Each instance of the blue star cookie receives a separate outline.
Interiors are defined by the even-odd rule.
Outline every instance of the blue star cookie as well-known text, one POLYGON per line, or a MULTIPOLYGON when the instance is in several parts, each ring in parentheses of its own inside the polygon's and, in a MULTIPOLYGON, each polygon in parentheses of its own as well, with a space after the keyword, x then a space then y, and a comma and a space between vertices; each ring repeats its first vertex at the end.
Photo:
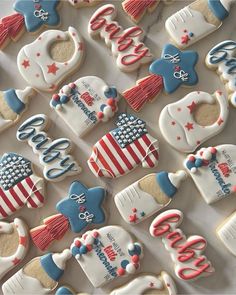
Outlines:
POLYGON ((74 181, 70 186, 68 198, 62 200, 56 205, 56 209, 62 214, 68 218, 72 232, 78 233, 85 229, 89 224, 99 224, 105 222, 105 216, 104 212, 102 208, 102 203, 104 199, 106 194, 105 190, 101 187, 97 187, 88 189, 88 188, 78 181, 74 181))
POLYGON ((37 0, 37 2, 32 0, 17 0, 14 4, 14 10, 23 15, 25 20, 25 25, 28 32, 34 32, 38 30, 43 25, 52 26, 56 26, 60 24, 60 18, 58 12, 57 13, 57 8, 59 4, 59 0, 37 0))
POLYGON ((196 72, 194 68, 198 60, 198 56, 197 52, 193 51, 181 51, 177 48, 171 44, 167 44, 163 49, 161 58, 156 60, 150 66, 149 70, 152 74, 159 75, 163 77, 164 84, 164 88, 167 93, 171 93, 175 91, 179 86, 184 85, 188 86, 195 85, 198 81, 198 77, 196 72))

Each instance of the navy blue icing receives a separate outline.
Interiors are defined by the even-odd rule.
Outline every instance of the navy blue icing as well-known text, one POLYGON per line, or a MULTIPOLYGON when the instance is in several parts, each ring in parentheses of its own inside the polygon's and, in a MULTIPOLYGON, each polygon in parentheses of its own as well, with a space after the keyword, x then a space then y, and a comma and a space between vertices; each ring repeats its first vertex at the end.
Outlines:
POLYGON ((42 267, 48 275, 51 278, 55 281, 57 282, 63 274, 64 272, 64 270, 60 269, 55 263, 52 258, 52 253, 47 253, 49 254, 46 254, 41 257, 40 258, 40 262, 42 267))
POLYGON ((4 98, 7 104, 12 111, 18 114, 20 114, 25 108, 25 104, 20 100, 16 94, 15 89, 9 89, 5 91, 4 92, 4 98))
POLYGON ((229 13, 222 4, 221 1, 222 0, 208 0, 208 4, 210 9, 215 16, 220 20, 224 20, 227 16, 228 18, 229 13))
POLYGON ((71 291, 72 290, 64 286, 60 287, 56 292, 55 295, 75 295, 75 293, 71 291))
POLYGON ((115 87, 109 87, 108 90, 105 91, 104 94, 107 98, 116 98, 117 96, 117 91, 115 87))
POLYGON ((171 198, 176 194, 177 190, 175 186, 171 183, 169 177, 168 178, 168 173, 164 171, 162 171, 156 174, 157 183, 159 184, 159 185, 162 191, 170 198, 171 198))

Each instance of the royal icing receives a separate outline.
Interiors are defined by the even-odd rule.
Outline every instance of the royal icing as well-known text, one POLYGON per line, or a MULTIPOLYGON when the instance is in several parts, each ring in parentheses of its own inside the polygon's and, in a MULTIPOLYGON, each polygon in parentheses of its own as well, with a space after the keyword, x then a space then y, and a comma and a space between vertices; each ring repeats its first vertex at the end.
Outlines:
POLYGON ((236 106, 236 71, 235 73, 236 65, 236 56, 235 58, 236 50, 236 42, 231 40, 227 40, 218 44, 212 48, 209 52, 206 57, 206 64, 208 67, 213 69, 217 71, 221 77, 224 83, 225 82, 226 83, 226 87, 227 89, 233 106, 236 106))
POLYGON ((184 165, 187 169, 189 173, 196 185, 201 194, 207 203, 210 204, 230 195, 232 193, 236 193, 236 146, 229 144, 225 144, 214 147, 203 148, 198 151, 195 155, 192 154, 188 156, 184 162, 184 165))
POLYGON ((142 246, 138 243, 133 241, 133 240, 128 232, 119 226, 107 226, 96 230, 88 231, 80 238, 76 238, 72 244, 71 247, 72 254, 80 265, 94 287, 99 287, 115 279, 120 276, 134 274, 140 265, 140 260, 142 257, 142 246))
POLYGON ((51 100, 50 105, 74 132, 78 136, 82 136, 94 127, 100 122, 105 122, 112 118, 117 110, 118 110, 117 103, 119 96, 115 87, 110 87, 100 78, 93 76, 90 76, 81 78, 70 84, 63 87, 58 94, 54 94, 51 100))
POLYGON ((183 218, 183 214, 180 210, 173 209, 164 212, 157 216, 153 221, 150 227, 150 233, 153 237, 157 237, 161 238, 164 245, 168 252, 169 252, 172 259, 175 264, 175 273, 177 277, 181 279, 186 281, 199 279, 201 277, 205 277, 210 275, 214 273, 214 269, 211 265, 206 256, 201 255, 205 249, 207 245, 207 241, 203 237, 195 235, 187 238, 179 227, 182 222, 183 218))
POLYGON ((47 133, 44 132, 48 124, 48 117, 42 114, 38 114, 33 116, 28 119, 18 128, 17 135, 17 139, 20 141, 27 141, 32 148, 34 152, 39 156, 40 163, 44 166, 43 173, 44 171, 44 177, 49 181, 59 181, 65 178, 65 177, 77 174, 81 172, 81 169, 78 165, 74 159, 70 154, 72 148, 72 144, 70 140, 66 138, 62 138, 54 140, 48 137, 47 133))
POLYGON ((27 87, 23 90, 15 89, 10 89, 0 92, 0 106, 1 104, 0 111, 0 132, 8 128, 17 122, 27 107, 29 99, 34 95, 34 91, 31 87, 27 87))
POLYGON ((95 37, 99 36, 104 39, 107 46, 110 47, 113 54, 116 58, 116 62, 118 67, 122 70, 126 72, 130 72, 136 70, 143 64, 149 63, 153 57, 148 48, 141 41, 142 37, 143 39, 144 32, 141 28, 137 26, 129 28, 124 30, 117 22, 113 21, 116 17, 117 13, 115 6, 111 4, 108 4, 101 7, 94 13, 89 22, 88 31, 91 37, 95 37))
MULTIPOLYGON (((230 8, 229 3, 234 1, 230 0, 227 2, 223 0, 207 0, 208 6, 204 12, 204 14, 201 9, 197 10, 196 5, 199 0, 198 0, 178 11, 167 19, 165 25, 167 31, 170 36, 175 43, 179 48, 185 48, 191 45, 214 31, 218 29, 224 19, 228 16, 230 8), (207 18, 207 14, 212 14, 212 24, 207 18), (213 18, 216 20, 214 24, 213 18)), ((202 5, 199 1, 199 6, 202 5)))
POLYGON ((75 292, 70 288, 66 286, 64 286, 60 287, 56 292, 55 295, 90 295, 86 293, 77 293, 75 292))
MULTIPOLYGON (((54 91, 63 80, 73 71, 79 68, 82 62, 84 55, 84 44, 82 39, 77 30, 69 26, 68 31, 64 32, 59 30, 49 30, 43 33, 33 42, 23 47, 20 51, 17 58, 17 64, 20 72, 23 77, 32 87, 45 91, 54 91), (65 41, 70 39, 73 41, 74 47, 74 52, 72 56, 68 61, 60 62, 53 60, 50 54, 50 49, 52 44, 59 41, 65 41)), ((65 53, 67 49, 65 45, 65 53)))
POLYGON ((157 291, 161 291, 161 294, 172 295, 176 295, 177 293, 176 287, 174 282, 170 276, 169 275, 169 274, 163 271, 160 275, 156 276, 157 275, 147 274, 139 275, 139 276, 132 280, 127 284, 114 290, 109 294, 112 295, 125 295, 130 294, 141 295, 151 290, 157 291))
POLYGON ((144 220, 150 216, 154 214, 169 204, 177 192, 178 187, 179 187, 182 180, 186 177, 186 173, 182 170, 175 173, 170 173, 163 171, 159 172, 155 174, 150 174, 137 181, 126 188, 117 194, 114 199, 116 206, 120 213, 123 219, 127 222, 132 224, 136 224, 144 220))
POLYGON ((93 147, 92 153, 87 164, 96 177, 106 177, 115 178, 127 174, 141 164, 143 168, 152 168, 158 165, 159 154, 158 141, 149 134, 146 128, 146 123, 142 120, 135 116, 124 113, 121 113, 116 123, 117 128, 104 135, 93 147))
MULTIPOLYGON (((7 242, 10 246, 10 240, 14 243, 13 239, 15 239, 14 230, 15 229, 16 229, 18 236, 18 246, 15 252, 11 255, 6 257, 6 256, 0 258, 0 280, 7 273, 12 269, 16 267, 22 261, 26 255, 28 248, 29 239, 27 227, 24 222, 20 219, 19 218, 15 218, 13 223, 0 222, 0 235, 3 234, 7 234, 6 237, 7 242), (12 239, 11 237, 12 234, 12 239)), ((2 242, 4 242, 3 239, 2 242)))
POLYGON ((0 159, 0 219, 3 219, 13 214, 22 207, 26 204, 28 208, 34 209, 43 206, 45 200, 44 195, 44 180, 36 175, 33 170, 32 164, 29 160, 18 154, 14 153, 5 153, 0 159))
POLYGON ((76 8, 91 6, 99 4, 102 0, 68 0, 70 4, 76 8))
POLYGON ((167 142, 176 149, 182 152, 192 152, 201 144, 215 135, 221 132, 227 122, 228 114, 229 113, 227 100, 220 91, 216 91, 212 96, 206 92, 196 91, 190 93, 180 100, 174 103, 167 105, 161 112, 159 119, 159 124, 162 134, 167 142), (197 123, 194 117, 194 113, 198 105, 203 104, 201 103, 212 104, 216 102, 219 104, 220 110, 219 116, 216 122, 208 126, 202 126, 197 123))

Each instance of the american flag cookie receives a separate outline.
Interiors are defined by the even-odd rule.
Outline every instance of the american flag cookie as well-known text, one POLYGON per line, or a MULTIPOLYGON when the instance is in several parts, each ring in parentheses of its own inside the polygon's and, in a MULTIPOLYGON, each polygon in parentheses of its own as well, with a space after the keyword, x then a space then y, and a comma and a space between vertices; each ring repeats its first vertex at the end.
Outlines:
POLYGON ((0 219, 3 219, 13 214, 25 205, 27 205, 28 208, 35 209, 44 205, 45 200, 44 193, 44 182, 43 178, 37 176, 33 170, 32 164, 29 160, 18 154, 14 153, 5 153, 0 159, 0 219))
POLYGON ((192 178, 202 196, 207 203, 210 204, 225 198, 232 194, 236 192, 236 145, 228 144, 224 144, 213 147, 202 148, 195 153, 188 155, 184 162, 184 166, 185 166, 189 174, 192 178))
POLYGON ((119 95, 116 88, 113 86, 108 86, 101 78, 94 76, 86 76, 88 77, 83 77, 70 84, 63 86, 59 93, 53 95, 51 100, 50 105, 72 130, 77 136, 81 137, 84 135, 100 123, 104 123, 111 119, 118 110, 118 105, 119 95))
POLYGON ((49 120, 47 116, 43 114, 39 114, 33 116, 28 119, 18 128, 17 133, 17 139, 20 141, 26 141, 32 148, 34 153, 36 153, 39 157, 40 162, 43 167, 43 173, 46 180, 55 182, 60 181, 66 177, 74 175, 80 173, 81 169, 70 153, 72 149, 72 143, 69 139, 65 138, 61 138, 53 140, 49 137, 45 131, 48 128, 49 120))
POLYGON ((68 0, 68 1, 73 7, 78 8, 85 7, 94 6, 98 4, 104 0, 68 0))
POLYGON ((117 194, 116 194, 114 199, 116 206, 120 213, 123 219, 128 223, 132 224, 136 224, 144 220, 157 212, 162 209, 170 203, 177 193, 182 181, 187 177, 187 172, 180 170, 175 173, 170 173, 163 171, 156 173, 149 174, 140 179, 129 186, 117 194))
POLYGON ((0 280, 11 270, 19 265, 22 261, 26 255, 28 251, 29 238, 28 231, 26 224, 19 218, 15 218, 13 222, 9 223, 0 221, 0 280))
POLYGON ((83 234, 82 237, 75 238, 70 248, 73 255, 83 270, 94 287, 100 287, 122 276, 127 276, 136 273, 140 266, 143 253, 142 245, 124 229, 122 227, 111 225, 89 231, 83 234))
POLYGON ((157 166, 159 157, 158 141, 148 133, 145 122, 137 117, 126 113, 121 113, 118 117, 116 124, 117 127, 105 135, 93 146, 93 150, 91 155, 87 162, 89 167, 96 177, 102 177, 117 178, 130 172, 140 165, 144 168, 152 168, 157 166))

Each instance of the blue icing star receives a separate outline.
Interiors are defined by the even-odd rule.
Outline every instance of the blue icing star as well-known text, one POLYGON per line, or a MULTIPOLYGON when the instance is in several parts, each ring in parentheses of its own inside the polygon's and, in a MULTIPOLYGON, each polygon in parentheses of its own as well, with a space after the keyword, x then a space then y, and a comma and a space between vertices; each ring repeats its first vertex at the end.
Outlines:
POLYGON ((193 51, 181 51, 177 48, 171 44, 167 44, 164 48, 162 52, 162 57, 153 62, 150 66, 149 70, 152 74, 159 75, 163 77, 164 84, 164 88, 167 93, 171 93, 175 91, 179 86, 183 84, 188 86, 195 85, 198 81, 198 77, 196 72, 194 68, 198 60, 198 56, 197 52, 193 51))
POLYGON ((102 203, 105 197, 106 192, 103 188, 99 187, 92 188, 88 189, 83 184, 78 181, 76 181, 71 184, 69 191, 69 195, 67 199, 62 200, 56 205, 56 209, 62 214, 68 218, 71 228, 72 232, 78 233, 85 229, 88 224, 99 224, 105 222, 105 216, 104 212, 102 208, 102 203))
POLYGON ((28 32, 34 32, 38 30, 43 25, 53 26, 57 26, 60 22, 60 18, 58 13, 57 11, 57 7, 59 4, 59 0, 39 0, 35 1, 31 0, 17 0, 14 4, 14 9, 18 12, 24 16, 26 28, 28 32))

